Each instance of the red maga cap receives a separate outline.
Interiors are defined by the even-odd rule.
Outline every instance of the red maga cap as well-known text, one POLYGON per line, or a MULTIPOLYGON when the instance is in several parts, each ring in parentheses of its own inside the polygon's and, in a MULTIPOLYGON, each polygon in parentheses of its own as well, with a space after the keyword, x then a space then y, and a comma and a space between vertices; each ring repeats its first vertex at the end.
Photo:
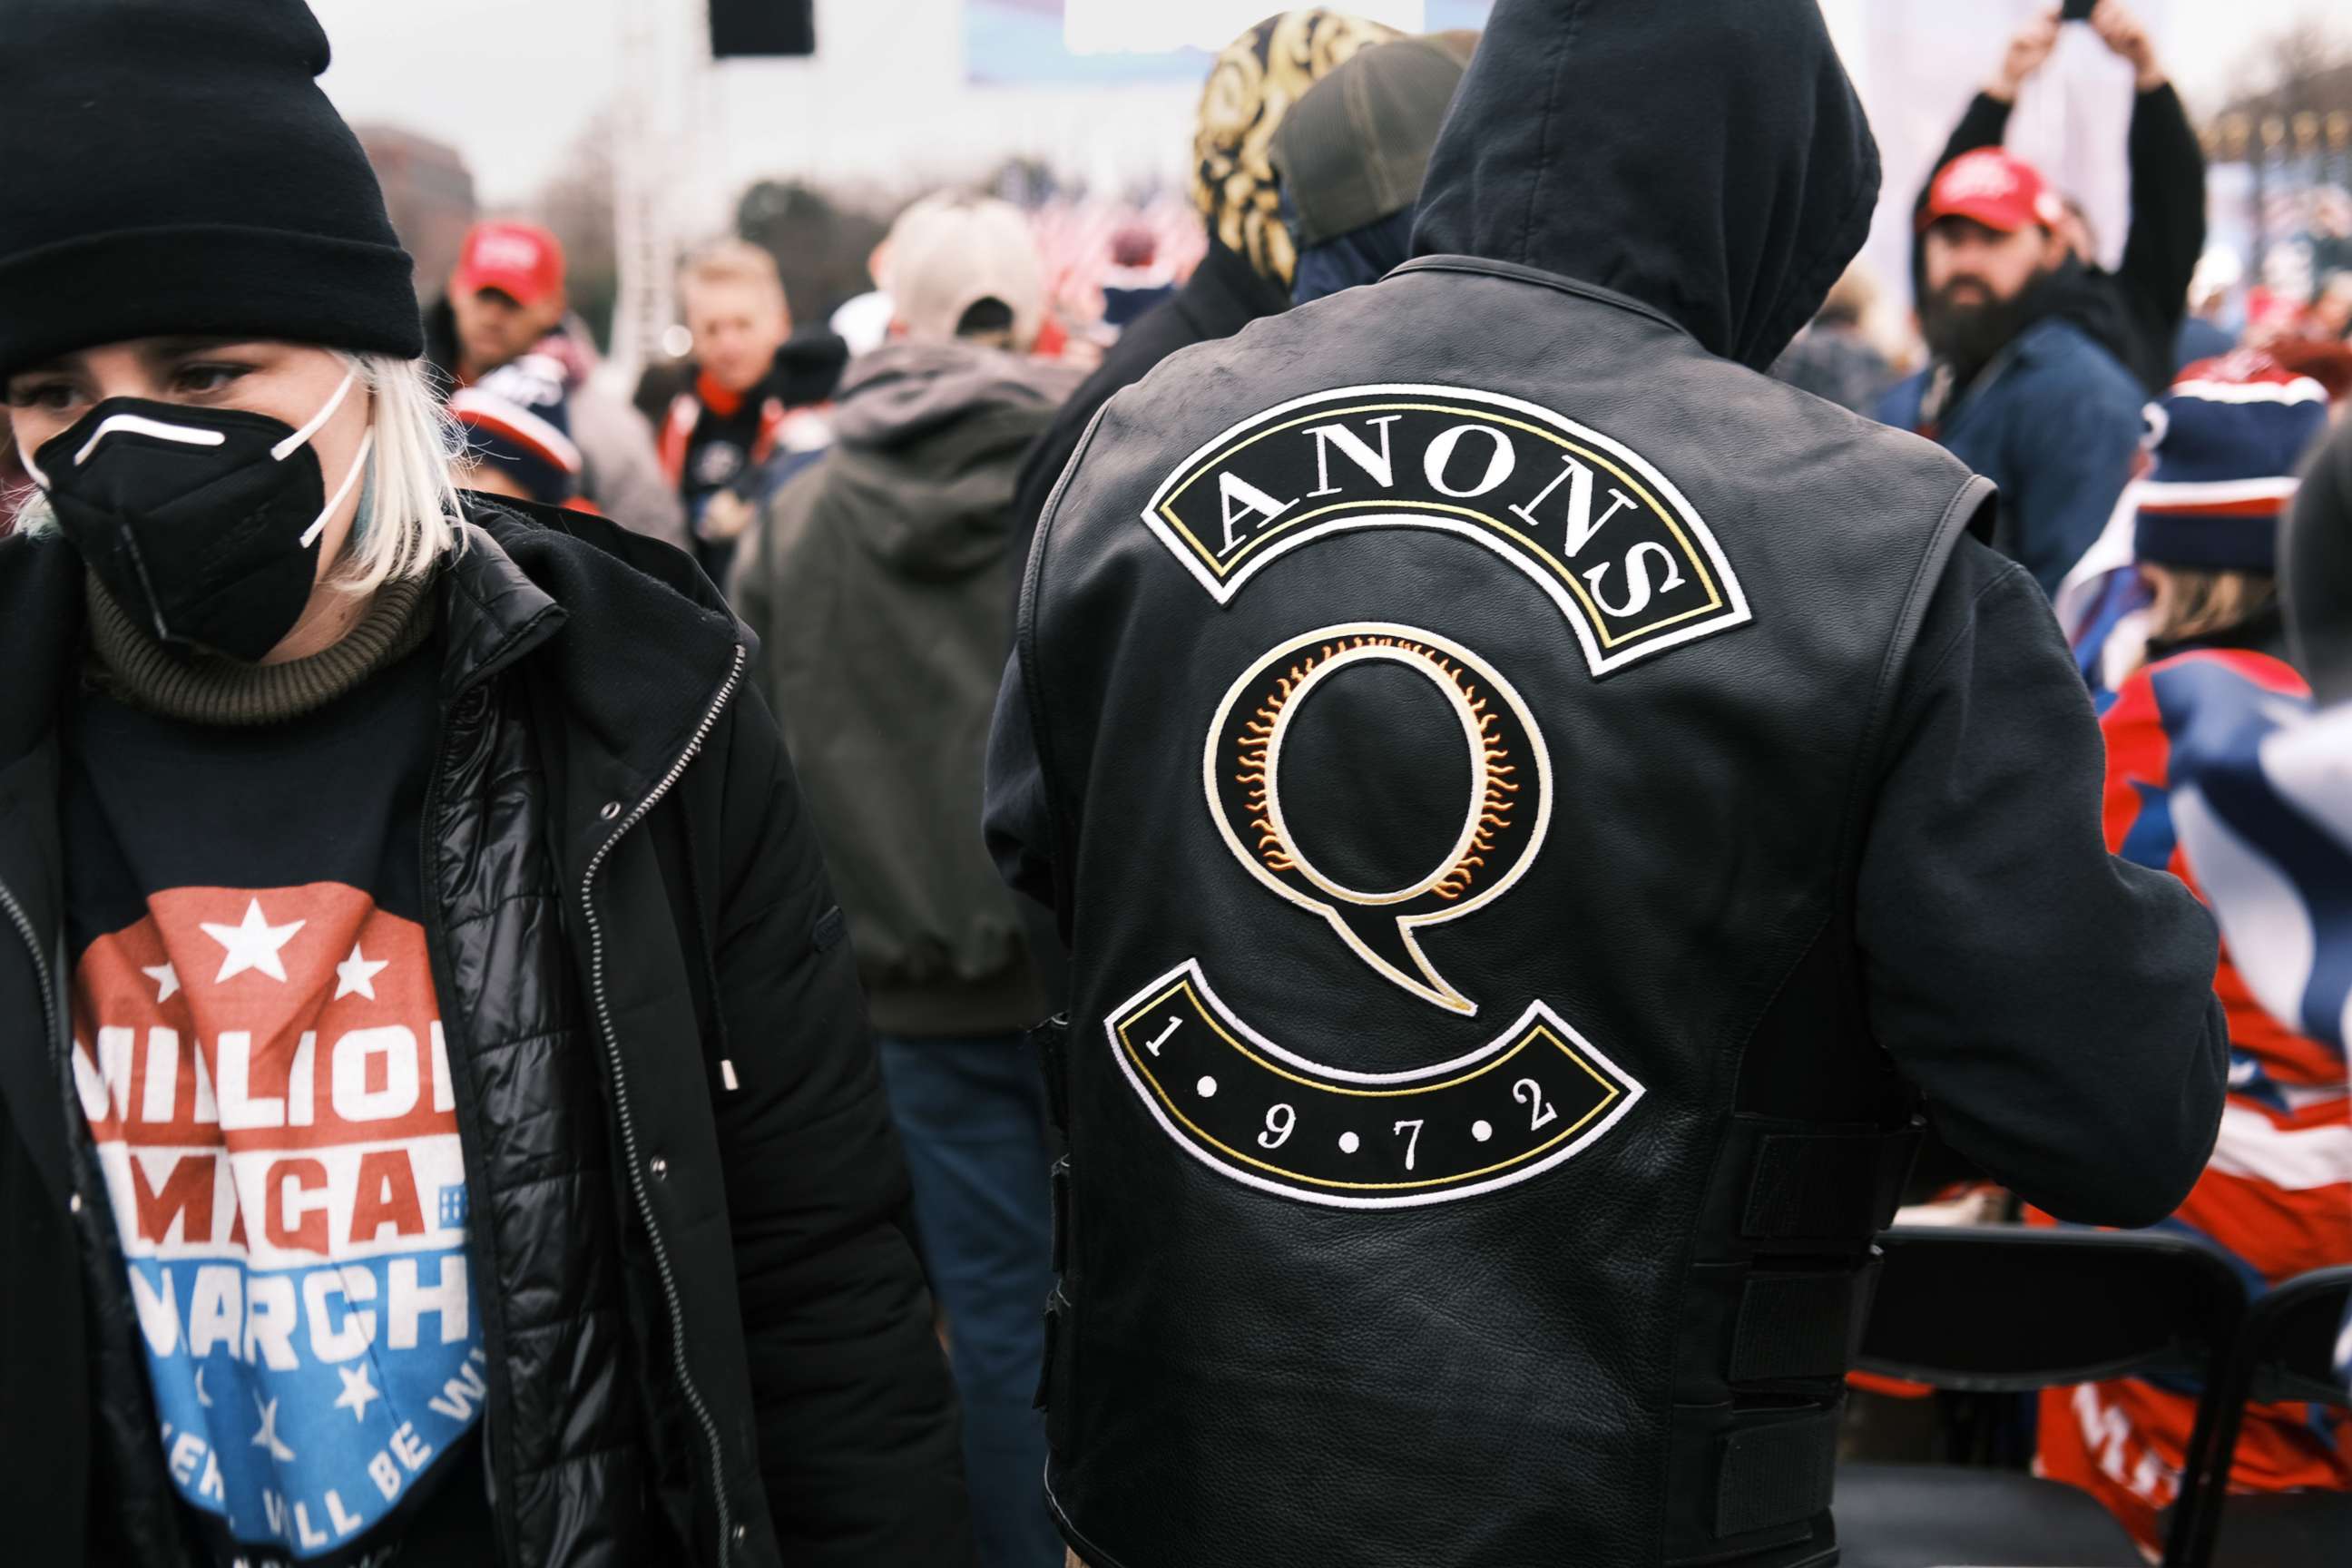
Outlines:
POLYGON ((563 292, 565 262, 562 247, 554 235, 541 226, 523 223, 492 222, 475 225, 467 234, 451 282, 452 292, 469 294, 495 288, 526 306, 539 303, 563 292))
POLYGON ((1922 230, 1942 217, 1956 216, 1968 219, 2006 235, 2033 226, 2053 228, 2064 214, 2063 205, 2033 166, 1998 149, 1981 149, 1958 156, 1937 173, 1917 223, 1922 230))

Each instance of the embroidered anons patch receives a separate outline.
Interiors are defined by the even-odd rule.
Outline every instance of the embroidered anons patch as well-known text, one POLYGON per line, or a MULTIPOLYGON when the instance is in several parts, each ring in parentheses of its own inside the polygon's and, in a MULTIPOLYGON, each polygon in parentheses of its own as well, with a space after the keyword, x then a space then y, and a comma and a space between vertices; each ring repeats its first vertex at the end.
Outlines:
POLYGON ((1470 389, 1411 384, 1344 387, 1285 403, 1232 426, 1192 454, 1158 487, 1141 518, 1219 605, 1229 604, 1260 569, 1286 552, 1338 533, 1376 527, 1443 531, 1488 547, 1533 580, 1563 612, 1596 678, 1659 651, 1739 626, 1753 618, 1736 574, 1703 519, 1668 478, 1641 454, 1598 432, 1519 399, 1470 389))

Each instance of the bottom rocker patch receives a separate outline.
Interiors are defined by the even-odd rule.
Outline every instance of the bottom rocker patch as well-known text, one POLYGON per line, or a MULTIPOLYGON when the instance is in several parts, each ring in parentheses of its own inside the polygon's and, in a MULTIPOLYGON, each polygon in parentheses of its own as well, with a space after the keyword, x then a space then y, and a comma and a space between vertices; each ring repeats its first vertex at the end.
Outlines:
POLYGON ((1156 1120, 1188 1152, 1237 1182, 1333 1207, 1402 1206, 1448 1201, 1525 1181, 1572 1156, 1608 1131, 1640 1099, 1644 1089, 1538 1000, 1496 1039, 1461 1058, 1402 1073, 1359 1073, 1318 1064, 1287 1051, 1247 1027, 1216 997, 1196 961, 1188 961, 1139 991, 1105 1024, 1115 1058, 1156 1120))

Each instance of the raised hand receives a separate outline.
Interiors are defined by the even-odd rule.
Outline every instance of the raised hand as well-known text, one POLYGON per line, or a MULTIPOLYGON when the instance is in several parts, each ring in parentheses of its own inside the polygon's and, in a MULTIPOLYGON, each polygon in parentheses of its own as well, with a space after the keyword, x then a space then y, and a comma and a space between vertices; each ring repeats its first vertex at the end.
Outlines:
POLYGON ((2157 58, 2153 40, 2143 22, 2120 0, 2099 0, 2088 21, 2100 39, 2110 50, 2134 67, 2138 90, 2147 91, 2166 81, 2166 73, 2157 58))
POLYGON ((2054 5, 2025 24, 2008 42, 1998 71, 1984 89, 1990 96, 2003 101, 2013 101, 2021 84, 2045 64, 2053 50, 2060 31, 2059 11, 2054 5))

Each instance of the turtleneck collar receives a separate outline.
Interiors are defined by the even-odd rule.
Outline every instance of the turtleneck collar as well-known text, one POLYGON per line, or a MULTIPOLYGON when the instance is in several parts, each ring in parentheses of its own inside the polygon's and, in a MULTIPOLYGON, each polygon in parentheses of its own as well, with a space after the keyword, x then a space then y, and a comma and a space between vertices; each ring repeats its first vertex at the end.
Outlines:
POLYGON ((380 588, 363 615, 337 643, 315 655, 278 664, 252 665, 211 656, 186 656, 173 651, 135 623, 93 578, 85 574, 85 595, 94 672, 110 693, 144 710, 188 722, 221 726, 255 726, 287 721, 323 707, 421 646, 433 630, 436 606, 428 578, 407 578, 380 588))

